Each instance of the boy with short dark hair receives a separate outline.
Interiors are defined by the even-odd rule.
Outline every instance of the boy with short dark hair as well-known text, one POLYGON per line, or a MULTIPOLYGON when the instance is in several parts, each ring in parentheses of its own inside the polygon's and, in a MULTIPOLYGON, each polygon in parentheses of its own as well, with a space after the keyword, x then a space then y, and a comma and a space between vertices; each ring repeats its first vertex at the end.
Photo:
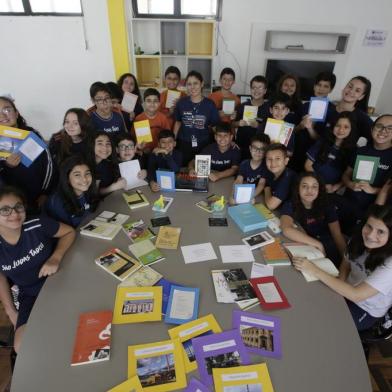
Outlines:
MULTIPOLYGON (((166 129, 171 129, 169 121, 165 115, 158 111, 160 103, 160 93, 154 88, 147 88, 145 91, 143 96, 144 100, 144 112, 136 116, 135 122, 146 120, 150 121, 149 122, 152 138, 152 142, 146 143, 141 143, 140 148, 143 152, 147 153, 153 150, 158 144, 158 136, 161 130, 166 129)), ((136 139, 135 129, 133 125, 132 132, 132 136, 136 139)))
MULTIPOLYGON (((233 134, 232 136, 230 125, 226 123, 221 123, 216 126, 214 137, 215 137, 215 142, 207 146, 201 151, 200 155, 211 155, 211 172, 209 176, 209 179, 214 182, 224 178, 232 176, 236 174, 241 160, 241 154, 239 149, 236 145, 232 145, 233 134)), ((192 160, 188 165, 189 169, 194 173, 195 160, 192 160)))
POLYGON ((92 127, 96 130, 101 130, 107 133, 113 141, 114 141, 117 136, 129 132, 126 127, 123 116, 120 110, 115 109, 113 106, 111 93, 108 87, 102 82, 94 82, 90 88, 90 96, 94 106, 86 111, 89 113, 91 121, 90 122, 92 127))
POLYGON ((287 167, 289 160, 287 148, 283 144, 275 143, 268 146, 265 154, 266 166, 270 174, 267 176, 264 191, 264 200, 265 204, 270 210, 274 210, 278 208, 287 200, 291 198, 291 191, 294 185, 296 178, 296 174, 294 171, 287 167))
POLYGON ((156 181, 156 170, 160 169, 164 169, 172 171, 176 173, 179 172, 182 165, 182 153, 175 149, 176 144, 174 132, 168 129, 164 129, 159 132, 158 139, 158 145, 149 156, 148 162, 147 177, 150 187, 153 192, 157 192, 160 190, 160 186, 156 181))

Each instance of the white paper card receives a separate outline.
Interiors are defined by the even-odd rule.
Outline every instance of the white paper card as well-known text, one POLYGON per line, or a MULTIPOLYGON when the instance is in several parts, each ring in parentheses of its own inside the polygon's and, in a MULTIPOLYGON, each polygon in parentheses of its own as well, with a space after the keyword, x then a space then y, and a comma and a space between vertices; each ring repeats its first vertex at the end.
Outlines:
POLYGON ((252 266, 251 274, 251 278, 264 277, 273 276, 273 266, 261 264, 259 263, 253 263, 252 266))
POLYGON ((231 263, 252 262, 255 260, 252 252, 250 248, 246 245, 235 245, 231 246, 219 246, 221 257, 223 263, 231 263))
POLYGON ((136 159, 131 161, 121 162, 119 165, 120 173, 121 177, 125 178, 127 182, 127 190, 130 189, 146 185, 148 185, 146 181, 139 179, 137 176, 140 171, 141 170, 139 161, 136 159))
POLYGON ((187 320, 191 318, 193 314, 195 299, 195 291, 188 291, 174 289, 173 293, 170 314, 170 318, 175 319, 187 320))
POLYGON ((374 167, 374 162, 372 161, 366 161, 364 160, 359 162, 356 175, 356 179, 365 181, 369 181, 371 180, 374 167))
POLYGON ((185 246, 181 246, 181 250, 186 264, 211 260, 217 259, 215 252, 211 243, 204 243, 200 244, 185 246))
POLYGON ((226 114, 231 114, 234 112, 235 108, 235 100, 230 100, 224 99, 222 102, 222 111, 226 114))
POLYGON ((41 154, 44 149, 44 148, 37 143, 32 139, 31 138, 27 138, 23 144, 21 146, 19 151, 24 155, 30 160, 33 161, 41 154))
POLYGON ((161 188, 164 189, 172 189, 174 188, 174 184, 172 184, 172 177, 163 175, 160 176, 161 188))
POLYGON ((254 188, 253 187, 249 187, 239 186, 240 187, 236 187, 236 194, 235 203, 238 204, 248 203, 251 201, 254 190, 254 188))
POLYGON ((124 95, 121 104, 123 110, 129 113, 133 112, 138 99, 138 96, 134 94, 128 92, 124 92, 124 95))
POLYGON ((270 282, 268 283, 262 283, 257 285, 259 290, 261 293, 266 303, 273 303, 282 302, 282 299, 274 283, 270 282))
POLYGON ((272 142, 278 142, 279 140, 282 127, 282 124, 280 123, 271 122, 267 120, 267 121, 264 133, 268 135, 270 138, 272 142))
POLYGON ((166 100, 165 107, 170 109, 170 108, 174 106, 175 102, 180 98, 181 94, 181 92, 180 91, 172 90, 168 90, 167 92, 167 96, 166 100))
POLYGON ((142 137, 149 135, 151 133, 150 131, 150 127, 135 127, 135 132, 137 136, 142 137))
POLYGON ((310 117, 314 120, 323 120, 325 116, 325 112, 326 112, 328 105, 328 101, 326 100, 315 99, 310 101, 309 112, 310 117))

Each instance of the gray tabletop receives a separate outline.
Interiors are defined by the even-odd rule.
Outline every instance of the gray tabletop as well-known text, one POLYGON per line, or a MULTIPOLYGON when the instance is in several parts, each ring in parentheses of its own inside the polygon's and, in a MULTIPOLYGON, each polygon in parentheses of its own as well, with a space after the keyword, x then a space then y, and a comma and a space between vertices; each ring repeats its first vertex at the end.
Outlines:
MULTIPOLYGON (((105 391, 127 379, 127 346, 169 339, 167 330, 174 326, 159 322, 118 325, 112 326, 112 345, 110 361, 74 367, 70 366, 78 317, 83 312, 113 309, 116 288, 119 281, 97 266, 93 259, 114 245, 127 252, 130 242, 121 231, 112 242, 78 235, 75 243, 64 259, 60 271, 48 279, 41 292, 30 317, 15 368, 12 384, 12 392, 81 391, 105 391)), ((275 267, 274 272, 291 305, 290 309, 266 312, 280 317, 282 326, 282 359, 265 358, 258 356, 251 357, 254 363, 267 362, 274 389, 278 392, 295 391, 307 392, 356 391, 371 391, 368 369, 357 332, 343 298, 336 294, 319 282, 307 283, 301 274, 290 267, 275 267)), ((210 271, 216 269, 242 267, 250 277, 251 263, 221 264, 218 246, 242 244, 241 239, 245 236, 229 217, 229 227, 208 227, 208 214, 194 205, 207 194, 177 192, 173 195, 174 201, 167 214, 170 218, 173 226, 182 228, 180 246, 212 241, 218 260, 186 265, 183 260, 181 251, 163 250, 166 259, 152 266, 167 279, 181 284, 200 288, 199 317, 213 312, 223 330, 230 329, 232 310, 238 308, 237 304, 217 304, 210 271)), ((154 214, 150 205, 130 212, 121 195, 120 191, 109 196, 100 207, 98 211, 107 210, 129 214, 132 220, 142 218, 147 222, 154 214)), ((210 185, 210 192, 228 195, 232 179, 210 185)), ((144 186, 143 191, 151 203, 159 197, 144 186)), ((255 261, 261 261, 260 251, 254 250, 255 261)), ((261 308, 255 307, 250 310, 259 313, 261 308)))

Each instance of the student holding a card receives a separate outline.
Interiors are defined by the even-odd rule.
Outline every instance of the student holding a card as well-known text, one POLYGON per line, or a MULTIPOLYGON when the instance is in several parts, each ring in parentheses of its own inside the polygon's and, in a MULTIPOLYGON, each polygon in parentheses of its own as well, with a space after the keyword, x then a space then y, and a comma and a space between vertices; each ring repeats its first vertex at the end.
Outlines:
POLYGON ((292 261, 296 269, 310 273, 340 295, 344 296, 355 323, 359 331, 371 328, 379 318, 384 316, 392 305, 392 211, 390 206, 379 206, 375 205, 370 208, 367 219, 359 229, 349 243, 347 254, 340 267, 339 277, 334 277, 323 271, 314 264, 303 258, 296 258, 292 261))
MULTIPOLYGON (((50 154, 49 149, 44 149, 32 163, 31 165, 27 167, 21 163, 21 154, 17 153, 13 153, 4 160, 0 161, 1 176, 2 180, 5 184, 14 186, 22 190, 27 196, 27 205, 29 210, 37 212, 38 207, 42 205, 54 184, 54 165, 50 154)), ((13 127, 32 132, 41 137, 37 131, 28 126, 25 120, 17 109, 13 101, 7 97, 0 97, 0 125, 13 127)))
POLYGON ((324 185, 319 177, 315 173, 307 172, 300 175, 293 192, 292 199, 285 202, 281 209, 281 227, 284 235, 290 240, 313 246, 318 249, 338 267, 342 261, 346 248, 346 243, 341 231, 335 206, 328 201, 324 185), (301 226, 303 230, 296 227, 294 222, 298 222, 301 226))
POLYGON ((235 94, 231 92, 231 88, 235 82, 235 73, 233 69, 226 67, 221 71, 219 80, 221 87, 218 91, 213 92, 207 97, 212 100, 219 111, 220 121, 231 123, 236 117, 236 107, 238 107, 240 103, 239 97, 235 94))
POLYGON ((149 156, 147 173, 147 177, 150 187, 153 192, 159 192, 160 187, 156 180, 156 170, 158 169, 169 170, 175 173, 179 172, 182 165, 182 153, 175 149, 176 143, 174 133, 170 130, 163 130, 159 133, 158 140, 158 145, 149 156))
POLYGON ((142 100, 137 80, 133 74, 129 73, 126 73, 121 75, 117 82, 118 85, 124 93, 130 93, 136 95, 138 99, 134 108, 134 110, 129 113, 129 117, 131 121, 139 114, 143 112, 142 100))
POLYGON ((251 138, 256 134, 259 124, 259 122, 265 119, 269 116, 269 104, 264 98, 267 91, 267 87, 268 83, 265 77, 260 75, 256 75, 251 79, 250 84, 251 99, 239 106, 237 113, 236 121, 232 123, 232 128, 237 128, 236 135, 236 142, 240 148, 242 156, 241 155, 242 160, 251 158, 249 148, 251 138))
POLYGON ((45 208, 48 215, 54 219, 74 227, 76 227, 92 212, 96 209, 99 199, 93 172, 84 158, 79 155, 75 155, 66 159, 62 164, 60 168, 59 184, 56 192, 50 195, 46 203, 45 208))
POLYGON ((202 149, 210 143, 210 128, 218 123, 220 118, 218 112, 212 100, 203 97, 202 92, 204 84, 202 75, 196 71, 192 71, 187 74, 186 83, 189 96, 183 97, 177 103, 174 113, 176 121, 174 125, 174 130, 178 143, 178 147, 183 154, 184 160, 184 164, 188 164, 202 149))
POLYGON ((365 146, 358 148, 342 177, 346 190, 343 197, 337 197, 337 203, 340 221, 345 232, 350 234, 358 220, 362 218, 366 210, 371 204, 375 202, 377 195, 388 178, 389 172, 392 166, 392 115, 385 114, 377 118, 372 128, 371 132, 372 142, 365 146))
POLYGON ((334 193, 340 189, 343 185, 342 180, 342 176, 348 165, 356 149, 356 128, 351 116, 351 112, 342 112, 339 116, 337 122, 332 129, 328 130, 325 138, 319 140, 307 151, 305 165, 305 171, 313 171, 318 174, 326 185, 326 191, 329 193, 334 193))
POLYGON ((299 80, 297 76, 292 74, 284 74, 279 80, 277 84, 277 94, 282 93, 287 94, 290 98, 289 106, 290 110, 290 114, 287 119, 287 121, 296 125, 301 121, 303 109, 303 104, 302 104, 300 88, 300 84, 299 80))

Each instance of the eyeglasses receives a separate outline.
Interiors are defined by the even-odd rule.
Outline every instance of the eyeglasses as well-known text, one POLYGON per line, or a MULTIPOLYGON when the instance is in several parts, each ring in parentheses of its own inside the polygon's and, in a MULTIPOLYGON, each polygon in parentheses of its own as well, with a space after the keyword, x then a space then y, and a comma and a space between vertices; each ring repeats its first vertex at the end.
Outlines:
POLYGON ((100 104, 112 102, 112 99, 109 97, 105 98, 101 98, 95 99, 95 103, 100 104))
POLYGON ((133 145, 120 145, 118 146, 119 150, 123 151, 126 150, 131 150, 135 148, 135 146, 133 145))
POLYGON ((383 124, 379 123, 378 123, 374 125, 374 130, 379 131, 377 132, 381 132, 385 130, 388 133, 392 133, 392 125, 384 126, 383 124))
POLYGON ((17 213, 21 213, 25 212, 25 206, 21 203, 16 203, 14 207, 6 206, 0 208, 0 215, 3 216, 10 216, 13 210, 17 213))
POLYGON ((251 146, 251 151, 255 152, 259 152, 260 153, 265 152, 265 148, 259 148, 251 146))
POLYGON ((4 107, 4 108, 0 110, 1 113, 5 115, 8 115, 14 112, 14 109, 11 107, 4 107))

